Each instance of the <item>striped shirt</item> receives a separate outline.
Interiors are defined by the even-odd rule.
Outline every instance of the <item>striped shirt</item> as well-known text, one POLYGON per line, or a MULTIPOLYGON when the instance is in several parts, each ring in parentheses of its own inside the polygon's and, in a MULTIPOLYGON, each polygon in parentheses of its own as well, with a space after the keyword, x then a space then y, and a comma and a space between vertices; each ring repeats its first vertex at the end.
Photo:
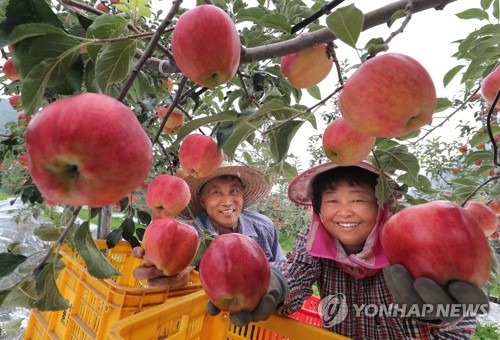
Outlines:
MULTIPOLYGON (((264 215, 253 211, 243 210, 239 217, 237 233, 246 235, 252 238, 263 250, 269 262, 278 262, 285 261, 286 258, 279 242, 278 233, 276 228, 270 219, 264 215)), ((218 234, 217 230, 213 225, 209 217, 206 213, 202 213, 193 221, 187 222, 192 225, 197 229, 200 234, 198 227, 209 230, 218 234)))
MULTIPOLYGON (((300 232, 296 240, 293 250, 289 253, 287 262, 274 264, 283 274, 288 283, 289 291, 282 306, 277 310, 277 314, 289 315, 300 309, 304 301, 313 294, 312 285, 316 282, 321 298, 335 295, 347 303, 342 313, 346 319, 339 318, 328 327, 323 327, 334 332, 355 339, 470 339, 475 330, 476 322, 474 317, 465 317, 460 322, 444 325, 432 325, 404 316, 400 313, 391 313, 388 308, 394 303, 381 271, 371 276, 360 279, 356 279, 344 271, 333 260, 310 256, 307 252, 306 247, 308 229, 300 232), (363 306, 367 308, 362 310, 363 306)), ((322 320, 326 323, 325 314, 322 320)))

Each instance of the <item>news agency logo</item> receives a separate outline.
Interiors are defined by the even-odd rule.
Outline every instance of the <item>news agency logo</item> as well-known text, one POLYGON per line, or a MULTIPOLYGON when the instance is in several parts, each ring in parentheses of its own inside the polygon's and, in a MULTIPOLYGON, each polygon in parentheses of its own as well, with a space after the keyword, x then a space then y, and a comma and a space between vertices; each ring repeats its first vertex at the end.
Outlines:
MULTIPOLYGON (((356 317, 375 317, 422 318, 431 316, 434 318, 442 318, 468 316, 474 316, 478 314, 487 314, 489 310, 489 304, 472 305, 462 304, 440 304, 434 305, 430 304, 416 305, 402 305, 392 304, 388 305, 366 304, 357 305, 356 303, 352 307, 356 317)), ((318 306, 318 312, 322 320, 324 327, 329 328, 341 323, 346 319, 348 312, 347 300, 344 294, 338 293, 336 294, 327 296, 321 300, 318 306)))

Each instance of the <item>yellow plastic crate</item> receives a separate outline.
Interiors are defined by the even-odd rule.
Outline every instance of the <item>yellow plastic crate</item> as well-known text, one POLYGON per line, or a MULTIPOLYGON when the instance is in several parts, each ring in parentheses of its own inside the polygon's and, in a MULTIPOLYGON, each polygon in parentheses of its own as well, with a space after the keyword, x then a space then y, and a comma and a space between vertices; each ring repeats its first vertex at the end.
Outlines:
POLYGON ((287 317, 273 315, 267 320, 255 323, 242 327, 237 327, 230 323, 228 313, 221 313, 214 317, 206 314, 206 305, 208 298, 203 290, 169 301, 164 304, 127 318, 115 323, 108 338, 113 340, 124 339, 139 340, 160 339, 208 339, 212 340, 221 339, 277 339, 315 340, 330 339, 344 340, 348 338, 325 330, 315 326, 287 317))
POLYGON ((142 260, 135 258, 130 254, 132 250, 129 243, 124 241, 120 242, 113 249, 108 249, 104 240, 95 240, 97 247, 103 251, 108 261, 118 270, 124 274, 107 279, 97 279, 89 274, 82 259, 76 252, 72 252, 68 246, 61 251, 62 259, 66 266, 59 274, 56 283, 61 293, 72 307, 63 311, 41 311, 37 309, 32 310, 25 334, 24 339, 104 339, 109 332, 110 327, 117 321, 163 303, 169 299, 192 293, 201 289, 201 284, 198 272, 192 271, 190 278, 190 283, 183 287, 170 289, 149 288, 145 280, 137 280, 132 274, 133 269, 141 264, 142 260))

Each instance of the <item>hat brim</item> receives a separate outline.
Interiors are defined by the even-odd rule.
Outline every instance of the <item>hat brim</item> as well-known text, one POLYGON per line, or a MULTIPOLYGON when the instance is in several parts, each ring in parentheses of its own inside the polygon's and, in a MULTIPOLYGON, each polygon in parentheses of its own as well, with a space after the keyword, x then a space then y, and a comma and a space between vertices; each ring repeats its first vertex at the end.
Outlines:
POLYGON ((200 177, 186 176, 184 179, 190 188, 191 194, 191 199, 186 209, 185 209, 176 216, 182 219, 191 220, 196 217, 205 210, 201 204, 200 190, 208 181, 221 176, 233 176, 239 178, 244 188, 243 195, 243 210, 257 203, 268 194, 272 186, 271 184, 267 182, 262 173, 253 168, 246 166, 221 165, 217 170, 210 175, 205 177, 200 177))
MULTIPOLYGON (((308 169, 300 174, 291 181, 288 187, 288 196, 291 201, 297 204, 305 206, 312 206, 312 198, 313 194, 312 189, 312 182, 315 177, 320 174, 331 169, 338 167, 338 165, 332 162, 327 162, 308 169)), ((379 175, 381 174, 381 169, 366 161, 362 161, 353 165, 364 169, 379 175)), ((391 177, 384 173, 386 177, 390 178, 391 177)))

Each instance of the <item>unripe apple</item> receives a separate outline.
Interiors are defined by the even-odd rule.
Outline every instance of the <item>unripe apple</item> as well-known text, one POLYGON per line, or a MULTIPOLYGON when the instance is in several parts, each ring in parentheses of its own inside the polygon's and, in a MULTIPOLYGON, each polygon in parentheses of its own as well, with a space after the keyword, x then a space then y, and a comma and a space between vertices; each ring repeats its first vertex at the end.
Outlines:
POLYGON ((431 122, 437 100, 435 87, 431 77, 425 68, 417 61, 411 57, 397 53, 386 53, 367 60, 355 71, 347 81, 339 97, 339 108, 342 115, 354 128, 366 134, 377 137, 402 137, 431 122))
POLYGON ((468 211, 453 202, 445 201, 435 201, 404 208, 389 218, 382 232, 382 242, 388 261, 392 264, 401 264, 406 267, 414 279, 424 277, 431 279, 443 286, 454 280, 466 281, 480 288, 487 284, 491 268, 490 246, 480 226, 468 211))
POLYGON ((498 223, 497 217, 497 213, 490 207, 481 202, 475 201, 469 201, 464 207, 476 220, 481 227, 486 237, 490 236, 494 232, 496 231, 498 223))
POLYGON ((199 241, 198 234, 195 228, 191 226, 170 218, 164 218, 153 220, 146 228, 141 246, 144 248, 144 266, 154 266, 163 271, 164 275, 169 276, 176 275, 189 266, 195 255, 197 250, 199 241))
POLYGON ((152 165, 152 143, 134 113, 120 101, 106 95, 94 93, 83 93, 52 102, 35 115, 28 126, 26 134, 26 147, 29 158, 30 172, 33 180, 42 195, 55 203, 76 206, 88 205, 94 207, 110 205, 124 197, 138 187, 146 179, 152 165))
POLYGON ((249 236, 237 233, 218 235, 211 243, 202 257, 199 268, 200 278, 203 288, 212 303, 221 310, 233 313, 245 310, 252 311, 257 305, 268 289, 270 278, 270 267, 262 248, 249 236))
MULTIPOLYGON (((169 116, 164 126, 163 130, 165 133, 174 135, 177 134, 181 127, 183 126, 184 122, 184 114, 176 111, 172 111, 169 116)), ((169 109, 168 107, 162 107, 157 110, 157 112, 161 123, 162 121, 169 109)))
POLYGON ((174 59, 176 64, 184 75, 192 81, 204 87, 213 88, 232 79, 236 73, 240 62, 241 45, 237 29, 231 18, 221 9, 213 5, 200 5, 185 12, 180 16, 174 28, 171 46, 174 59))
POLYGON ((328 125, 324 132, 322 139, 323 150, 327 158, 337 165, 346 166, 355 164, 363 160, 368 156, 375 144, 376 138, 360 132, 352 127, 344 118, 341 117, 336 119, 328 125))
POLYGON ((11 80, 12 81, 16 81, 21 79, 21 78, 20 74, 16 71, 12 58, 10 58, 4 63, 3 67, 3 71, 7 78, 11 80))
POLYGON ((189 187, 185 181, 179 177, 163 174, 155 177, 148 185, 146 193, 146 201, 147 205, 153 212, 153 219, 175 216, 187 207, 191 198, 191 193, 189 187))
POLYGON ((213 173, 222 163, 225 156, 223 151, 218 149, 217 142, 212 137, 196 133, 188 136, 184 139, 180 146, 178 155, 181 168, 189 175, 196 177, 206 177, 213 173))
POLYGON ((20 95, 14 95, 10 97, 9 98, 9 102, 12 107, 16 110, 20 110, 22 109, 22 105, 19 102, 20 95))
MULTIPOLYGON (((500 67, 498 67, 485 77, 481 83, 481 94, 486 102, 492 104, 497 94, 500 89, 500 67)), ((498 100, 495 106, 495 109, 500 109, 500 100, 498 100)))
POLYGON ((333 63, 333 58, 330 57, 327 51, 327 44, 320 44, 301 51, 282 57, 280 67, 281 71, 293 87, 298 88, 309 88, 316 85, 326 78, 331 70, 333 63))

